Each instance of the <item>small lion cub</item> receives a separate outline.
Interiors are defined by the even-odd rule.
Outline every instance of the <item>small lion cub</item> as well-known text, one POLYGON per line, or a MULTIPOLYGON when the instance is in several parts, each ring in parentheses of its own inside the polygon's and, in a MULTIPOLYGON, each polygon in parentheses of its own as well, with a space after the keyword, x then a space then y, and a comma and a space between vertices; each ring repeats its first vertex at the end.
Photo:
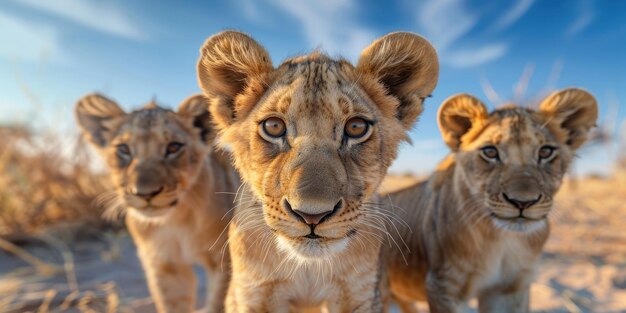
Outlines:
POLYGON ((427 299, 431 312, 458 312, 470 298, 479 297, 479 312, 529 312, 529 289, 549 232, 548 218, 553 206, 553 200, 576 150, 586 141, 590 129, 595 125, 598 113, 596 101, 588 92, 573 88, 556 92, 545 99, 536 110, 514 106, 506 106, 489 113, 484 104, 474 97, 464 94, 453 96, 444 102, 438 113, 438 121, 444 140, 452 151, 428 180, 388 195, 392 209, 401 220, 409 223, 413 231, 398 234, 407 244, 407 249, 389 249, 382 254, 387 256, 391 293, 404 312, 417 312, 411 301, 427 299))
POLYGON ((97 94, 84 96, 77 104, 75 110, 78 123, 83 133, 105 159, 115 186, 112 209, 121 208, 126 211, 126 224, 138 249, 138 253, 145 271, 150 291, 159 312, 192 312, 195 306, 196 289, 192 263, 203 265, 210 277, 206 309, 210 312, 222 312, 225 295, 230 277, 228 257, 208 249, 212 246, 222 248, 226 240, 221 234, 230 220, 228 212, 232 206, 234 195, 215 194, 221 192, 233 193, 239 185, 239 177, 233 169, 227 156, 212 149, 215 132, 212 128, 206 99, 201 95, 195 95, 185 100, 175 112, 150 104, 139 110, 127 114, 113 101, 97 94), (221 268, 222 257, 225 262, 221 268))

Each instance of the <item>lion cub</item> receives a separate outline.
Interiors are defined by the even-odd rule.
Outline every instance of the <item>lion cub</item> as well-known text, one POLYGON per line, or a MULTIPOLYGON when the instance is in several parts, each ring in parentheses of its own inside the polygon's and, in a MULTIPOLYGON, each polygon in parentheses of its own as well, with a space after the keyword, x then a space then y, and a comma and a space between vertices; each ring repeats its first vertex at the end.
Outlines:
POLYGON ((238 176, 230 164, 228 157, 211 148, 216 133, 212 128, 206 100, 203 95, 196 95, 185 100, 175 113, 152 104, 127 114, 115 102, 97 94, 84 96, 77 104, 75 110, 78 122, 87 139, 95 146, 106 161, 116 187, 115 193, 118 206, 126 208, 126 225, 138 248, 138 253, 144 268, 150 291, 159 312, 190 312, 194 310, 196 291, 192 263, 200 264, 208 271, 210 286, 207 301, 207 311, 221 313, 230 275, 229 271, 228 256, 224 256, 225 264, 221 267, 222 255, 219 250, 225 243, 225 236, 220 236, 230 219, 227 213, 232 206, 234 196, 229 194, 215 194, 219 192, 235 192, 240 183, 238 176), (219 247, 209 252, 211 246, 219 247))
POLYGON ((435 51, 425 39, 410 33, 392 33, 377 40, 364 50, 356 67, 344 60, 336 60, 317 52, 288 60, 275 69, 267 52, 249 36, 239 32, 227 31, 209 38, 201 49, 198 71, 199 84, 211 101, 210 110, 220 131, 220 143, 231 147, 237 168, 246 184, 229 230, 233 275, 226 303, 227 312, 286 312, 325 303, 330 312, 377 312, 383 309, 378 287, 380 277, 378 257, 384 229, 374 204, 374 193, 396 155, 399 143, 407 138, 407 132, 423 109, 423 101, 435 87, 438 74, 438 64, 435 51))
POLYGON ((597 118, 597 103, 592 95, 580 89, 567 89, 552 94, 541 103, 537 111, 514 106, 501 107, 490 113, 478 99, 464 94, 453 96, 444 102, 438 113, 438 121, 444 140, 452 151, 428 180, 389 195, 392 209, 400 219, 409 223, 413 231, 400 234, 409 247, 403 251, 391 248, 386 251, 391 292, 404 312, 415 312, 412 301, 427 299, 431 312, 457 312, 470 298, 479 297, 479 312, 529 312, 529 288, 549 232, 548 217, 553 205, 553 200, 576 150, 584 143, 597 118))

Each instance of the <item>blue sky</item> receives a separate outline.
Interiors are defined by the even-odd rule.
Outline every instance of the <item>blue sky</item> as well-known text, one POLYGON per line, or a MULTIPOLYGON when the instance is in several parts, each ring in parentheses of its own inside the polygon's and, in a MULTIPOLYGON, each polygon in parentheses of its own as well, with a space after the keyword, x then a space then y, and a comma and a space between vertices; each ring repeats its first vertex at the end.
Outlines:
MULTIPOLYGON (((155 97, 161 103, 174 106, 187 96, 198 91, 195 69, 199 47, 208 36, 225 29, 237 29, 249 33, 268 49, 276 66, 285 58, 320 48, 335 56, 341 55, 353 61, 372 40, 389 32, 400 30, 416 32, 431 40, 439 52, 441 64, 440 81, 432 97, 426 104, 426 111, 412 134, 414 146, 404 145, 392 171, 429 171, 447 152, 437 130, 435 119, 438 106, 446 97, 459 92, 467 92, 477 96, 493 107, 508 101, 531 102, 551 90, 571 86, 587 88, 598 98, 601 108, 601 123, 620 126, 626 116, 626 1, 546 0, 486 1, 444 0, 412 1, 366 1, 344 0, 301 1, 285 0, 176 1, 3 0, 0 4, 0 123, 34 122, 45 127, 74 129, 71 109, 77 99, 87 92, 100 91, 117 100, 128 110, 155 97)), ((594 145, 582 151, 578 167, 585 171, 606 171, 617 151, 616 145, 594 145)))

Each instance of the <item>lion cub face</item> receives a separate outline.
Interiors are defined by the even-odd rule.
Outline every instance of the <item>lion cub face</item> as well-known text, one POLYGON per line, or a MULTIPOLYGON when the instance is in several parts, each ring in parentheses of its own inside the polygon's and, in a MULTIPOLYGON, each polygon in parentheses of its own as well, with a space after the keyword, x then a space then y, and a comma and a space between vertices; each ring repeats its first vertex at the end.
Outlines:
POLYGON ((500 108, 489 114, 485 106, 477 99, 468 95, 457 95, 445 101, 439 112, 439 124, 446 143, 455 151, 455 159, 461 169, 461 177, 456 178, 466 182, 476 202, 471 206, 489 216, 498 227, 508 230, 530 232, 546 225, 546 219, 553 205, 553 199, 575 152, 585 141, 589 131, 595 124, 597 117, 597 106, 595 98, 585 91, 578 89, 567 89, 551 95, 540 104, 538 111, 512 106, 500 108))
POLYGON ((183 102, 177 112, 164 109, 152 104, 131 113, 126 113, 114 102, 100 95, 94 94, 83 97, 77 104, 75 109, 78 122, 88 140, 96 147, 105 160, 111 173, 120 205, 133 209, 144 217, 162 216, 175 206, 188 188, 194 183, 210 147, 211 140, 209 114, 206 108, 207 102, 203 95, 192 96, 183 102))
POLYGON ((407 33, 395 33, 378 40, 365 50, 356 67, 344 60, 334 60, 318 52, 289 60, 274 69, 266 51, 247 35, 236 32, 225 32, 209 38, 202 48, 198 68, 200 85, 211 100, 210 110, 221 131, 221 142, 232 147, 236 166, 263 206, 264 221, 275 234, 280 247, 304 257, 317 257, 341 251, 365 224, 375 224, 375 214, 364 203, 374 192, 396 154, 397 146, 422 110, 423 98, 429 95, 436 85, 438 66, 435 51, 423 38, 407 33))

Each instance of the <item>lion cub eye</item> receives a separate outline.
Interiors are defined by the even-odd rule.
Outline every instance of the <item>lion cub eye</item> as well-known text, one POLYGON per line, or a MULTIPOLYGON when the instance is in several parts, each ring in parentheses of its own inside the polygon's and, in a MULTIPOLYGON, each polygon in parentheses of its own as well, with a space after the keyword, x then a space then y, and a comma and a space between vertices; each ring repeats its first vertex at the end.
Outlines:
POLYGON ((166 156, 169 156, 177 153, 182 149, 184 145, 183 143, 175 142, 171 142, 167 145, 166 150, 166 156))
POLYGON ((544 146, 539 149, 538 156, 540 161, 548 159, 553 156, 556 149, 554 147, 550 146, 544 146))
POLYGON ((344 131, 345 135, 351 138, 357 139, 362 137, 368 133, 369 127, 369 123, 364 119, 359 117, 355 117, 348 120, 344 127, 344 131))
POLYGON ((264 134, 272 138, 278 138, 284 136, 286 132, 286 126, 285 122, 281 119, 277 117, 271 117, 261 122, 261 127, 264 134))
POLYGON ((127 158, 131 156, 131 152, 129 146, 126 144, 119 144, 117 145, 116 146, 116 154, 121 157, 127 158))
POLYGON ((499 160, 499 154, 497 148, 494 146, 488 146, 481 149, 482 156, 490 160, 499 160))

